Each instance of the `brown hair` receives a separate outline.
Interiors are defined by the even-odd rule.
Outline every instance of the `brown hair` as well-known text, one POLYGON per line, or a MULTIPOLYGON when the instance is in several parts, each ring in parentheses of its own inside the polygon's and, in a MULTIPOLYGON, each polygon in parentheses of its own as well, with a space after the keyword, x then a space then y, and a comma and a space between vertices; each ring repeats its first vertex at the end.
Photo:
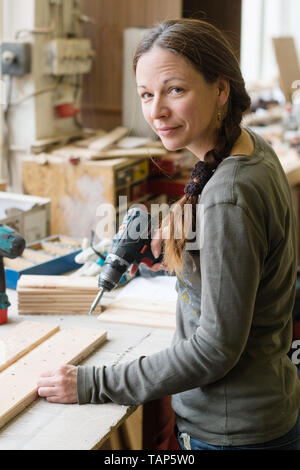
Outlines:
MULTIPOLYGON (((245 89, 245 85, 238 62, 231 45, 222 33, 214 26, 202 20, 190 19, 179 19, 164 22, 154 27, 138 46, 133 60, 134 72, 141 56, 156 46, 184 56, 203 76, 208 83, 213 83, 220 77, 227 79, 230 85, 230 92, 227 104, 227 111, 219 129, 214 148, 205 155, 204 160, 209 166, 213 170, 229 155, 234 143, 239 137, 241 133, 240 125, 243 113, 250 107, 250 99, 245 89)), ((174 235, 179 216, 183 228, 184 206, 188 203, 192 208, 192 220, 195 224, 198 195, 185 194, 176 204, 175 210, 171 210, 168 222, 170 233, 170 238, 164 240, 164 262, 170 272, 176 271, 177 273, 181 270, 183 258, 182 257, 183 249, 187 240, 184 231, 182 237, 177 239, 174 235)), ((198 182, 202 190, 209 178, 204 177, 198 182)))

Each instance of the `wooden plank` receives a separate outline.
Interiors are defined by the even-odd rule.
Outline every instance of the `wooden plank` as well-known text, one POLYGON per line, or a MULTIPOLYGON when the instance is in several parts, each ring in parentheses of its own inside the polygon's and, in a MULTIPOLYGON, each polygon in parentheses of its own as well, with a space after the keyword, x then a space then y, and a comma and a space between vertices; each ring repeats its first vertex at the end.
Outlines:
POLYGON ((100 137, 93 142, 89 145, 89 149, 94 150, 101 151, 107 148, 122 138, 128 133, 128 129, 124 127, 117 127, 117 128, 110 132, 100 137))
POLYGON ((16 326, 0 339, 0 372, 1 372, 38 345, 60 330, 58 325, 28 321, 24 321, 16 326))
POLYGON ((2 192, 6 191, 7 186, 7 182, 5 180, 1 179, 0 180, 0 191, 4 191, 2 192))
POLYGON ((158 313, 175 314, 176 310, 176 301, 172 301, 150 300, 145 301, 137 298, 124 297, 116 300, 110 303, 106 310, 114 309, 118 309, 134 311, 138 310, 139 311, 158 312, 158 313))
POLYGON ((101 322, 108 323, 127 324, 134 325, 151 327, 156 328, 166 328, 175 329, 176 324, 175 315, 162 314, 158 312, 141 311, 131 312, 126 310, 116 309, 110 309, 105 311, 98 316, 98 320, 101 322))
POLYGON ((87 133, 82 130, 78 130, 80 131, 74 131, 69 133, 61 134, 49 138, 41 139, 34 141, 31 145, 31 152, 34 153, 39 153, 46 149, 48 147, 56 144, 69 142, 71 140, 77 138, 86 137, 87 133))
POLYGON ((293 82, 300 78, 300 69, 297 51, 294 38, 286 36, 284 37, 276 37, 272 38, 272 41, 279 71, 279 80, 281 89, 284 94, 287 101, 291 103, 293 99, 293 93, 295 92, 295 88, 292 87, 293 82))
POLYGON ((73 142, 76 147, 81 147, 86 148, 88 147, 98 139, 98 138, 103 136, 107 134, 107 132, 106 131, 102 129, 98 129, 95 136, 84 139, 81 139, 77 141, 73 142))
POLYGON ((58 148, 55 149, 51 151, 51 155, 60 157, 64 159, 64 160, 72 158, 76 158, 80 159, 85 160, 97 159, 99 154, 102 152, 88 148, 83 147, 79 147, 74 144, 75 145, 70 145, 58 148))
POLYGON ((0 428, 18 414, 38 397, 37 392, 37 381, 41 373, 47 370, 55 369, 66 364, 77 364, 81 361, 104 342, 106 338, 106 332, 101 330, 80 328, 72 328, 60 331, 19 360, 0 374, 0 428))
POLYGON ((175 328, 176 318, 176 302, 170 301, 148 301, 144 302, 139 299, 124 298, 111 302, 98 317, 98 320, 102 322, 127 324, 163 328, 175 328))
POLYGON ((150 158, 155 156, 160 157, 158 156, 163 156, 167 154, 167 150, 162 148, 156 147, 142 147, 138 148, 126 149, 114 148, 100 152, 96 155, 91 157, 91 160, 95 160, 112 158, 112 159, 120 157, 135 158, 150 158))
POLYGON ((93 290, 97 287, 98 281, 97 277, 88 277, 54 276, 30 275, 23 275, 18 282, 18 290, 24 287, 36 288, 59 289, 72 289, 93 290))

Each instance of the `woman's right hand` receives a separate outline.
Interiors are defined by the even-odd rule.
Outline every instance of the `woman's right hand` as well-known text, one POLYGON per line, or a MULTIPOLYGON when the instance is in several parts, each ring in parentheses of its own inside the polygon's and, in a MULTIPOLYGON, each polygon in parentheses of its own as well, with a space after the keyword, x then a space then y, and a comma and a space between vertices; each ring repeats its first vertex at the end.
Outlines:
MULTIPOLYGON (((161 229, 159 229, 154 232, 154 234, 150 244, 152 252, 154 258, 158 258, 160 256, 162 248, 162 244, 161 229)), ((167 269, 166 268, 166 266, 161 262, 160 262, 153 264, 145 258, 146 259, 142 259, 141 263, 145 264, 149 269, 155 272, 159 271, 167 269)), ((137 272, 139 266, 137 265, 133 265, 130 270, 130 274, 133 275, 137 272)))

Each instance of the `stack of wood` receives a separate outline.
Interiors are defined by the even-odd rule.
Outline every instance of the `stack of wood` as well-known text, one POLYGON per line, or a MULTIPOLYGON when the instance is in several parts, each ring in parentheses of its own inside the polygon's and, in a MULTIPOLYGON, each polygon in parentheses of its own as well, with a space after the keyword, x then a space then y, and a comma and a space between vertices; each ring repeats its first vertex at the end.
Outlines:
MULTIPOLYGON (((17 288, 18 300, 18 310, 20 315, 26 315, 47 314, 52 315, 83 314, 87 315, 94 300, 99 291, 97 284, 97 277, 82 277, 29 275, 23 275, 18 282, 17 288)), ((101 312, 101 306, 98 304, 95 314, 101 312)))
MULTIPOLYGON (((50 149, 48 155, 59 157, 69 160, 90 160, 113 159, 123 157, 142 158, 150 158, 154 156, 159 157, 167 154, 167 150, 163 146, 161 141, 154 141, 148 138, 132 136, 128 136, 129 132, 127 128, 123 127, 118 127, 109 132, 99 129, 92 135, 85 136, 80 136, 81 138, 75 138, 66 143, 65 141, 53 143, 53 141, 49 139, 50 149)), ((43 147, 37 142, 31 150, 34 154, 43 147)), ((41 144, 46 144, 43 140, 41 144)))

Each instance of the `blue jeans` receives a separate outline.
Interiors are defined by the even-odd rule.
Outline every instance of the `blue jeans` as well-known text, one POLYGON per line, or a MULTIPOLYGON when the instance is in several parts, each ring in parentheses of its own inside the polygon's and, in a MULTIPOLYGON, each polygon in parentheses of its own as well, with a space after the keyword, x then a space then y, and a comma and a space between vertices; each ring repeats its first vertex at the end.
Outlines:
POLYGON ((184 450, 300 450, 300 415, 298 415, 297 421, 293 428, 287 433, 280 437, 270 441, 264 443, 247 445, 235 446, 225 446, 211 445, 191 437, 184 433, 178 433, 178 441, 181 449, 184 450))

